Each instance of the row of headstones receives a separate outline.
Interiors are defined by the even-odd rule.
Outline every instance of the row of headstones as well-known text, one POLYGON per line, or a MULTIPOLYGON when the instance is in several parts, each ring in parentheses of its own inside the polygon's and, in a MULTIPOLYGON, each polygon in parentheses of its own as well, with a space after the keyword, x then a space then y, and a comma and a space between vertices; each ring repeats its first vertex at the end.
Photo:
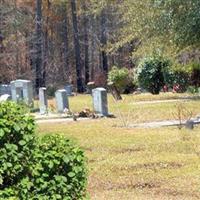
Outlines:
MULTIPOLYGON (((8 97, 11 93, 12 100, 16 102, 18 102, 22 99, 26 104, 30 105, 33 104, 33 86, 31 81, 27 80, 18 80, 10 82, 10 85, 1 85, 0 90, 0 94, 8 95, 8 97)), ((103 88, 97 88, 92 90, 93 103, 94 111, 95 112, 104 116, 108 115, 107 91, 103 88)), ((68 98, 72 93, 72 85, 68 85, 62 90, 57 90, 55 94, 57 109, 58 113, 62 113, 67 109, 69 109, 69 103, 68 98)), ((40 113, 43 114, 48 113, 48 104, 46 92, 46 88, 40 88, 39 91, 39 97, 40 113)))
MULTIPOLYGON (((92 90, 93 103, 94 111, 99 114, 103 116, 108 116, 108 108, 107 97, 107 93, 106 89, 102 88, 97 88, 92 90)), ((69 110, 69 103, 67 91, 64 89, 60 90, 57 90, 55 94, 56 103, 57 107, 57 112, 59 113, 63 113, 66 109, 69 110)), ((48 102, 46 92, 46 87, 45 89, 44 87, 39 89, 39 98, 40 114, 47 114, 48 112, 48 102)))

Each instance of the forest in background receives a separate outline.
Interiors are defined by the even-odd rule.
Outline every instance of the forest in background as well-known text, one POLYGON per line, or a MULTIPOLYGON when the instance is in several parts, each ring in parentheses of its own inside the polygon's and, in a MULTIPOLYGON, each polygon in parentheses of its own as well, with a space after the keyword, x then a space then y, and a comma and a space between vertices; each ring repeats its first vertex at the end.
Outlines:
POLYGON ((137 67, 139 59, 156 52, 166 56, 173 60, 174 63, 179 63, 186 64, 191 61, 199 62, 200 24, 200 2, 197 0, 128 0, 90 0, 86 1, 82 0, 0 0, 0 83, 8 83, 12 80, 17 79, 30 79, 34 81, 36 89, 42 86, 46 86, 53 85, 57 87, 70 83, 77 86, 77 92, 83 92, 88 82, 92 81, 99 82, 106 82, 108 72, 113 66, 124 67, 131 69, 137 67))

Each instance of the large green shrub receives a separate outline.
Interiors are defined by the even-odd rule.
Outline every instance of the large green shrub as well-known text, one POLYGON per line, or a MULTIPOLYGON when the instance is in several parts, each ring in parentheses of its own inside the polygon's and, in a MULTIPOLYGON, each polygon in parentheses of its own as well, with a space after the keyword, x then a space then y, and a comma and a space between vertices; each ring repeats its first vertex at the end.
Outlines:
POLYGON ((0 199, 4 199, 12 197, 15 197, 21 200, 34 199, 43 199, 41 200, 50 199, 59 199, 72 200, 81 199, 85 196, 86 178, 85 159, 82 151, 71 143, 70 141, 60 136, 46 136, 42 138, 37 138, 34 133, 35 124, 33 118, 27 116, 19 106, 11 102, 4 103, 0 103, 0 199))
POLYGON ((127 87, 129 87, 133 86, 133 74, 128 69, 124 67, 125 68, 119 68, 115 66, 114 66, 108 74, 108 81, 109 83, 113 83, 118 90, 122 92, 124 92, 125 91, 127 87))
POLYGON ((30 162, 32 158, 32 151, 35 147, 34 130, 35 126, 33 118, 25 115, 19 106, 14 103, 10 102, 5 103, 0 103, 0 199, 1 197, 1 193, 7 194, 13 191, 9 188, 15 187, 18 182, 23 178, 25 173, 27 175, 30 162))
POLYGON ((139 84, 143 89, 145 89, 153 94, 159 94, 159 93, 161 89, 165 84, 166 81, 165 80, 166 75, 167 75, 170 64, 169 60, 163 58, 159 56, 153 55, 155 56, 145 58, 145 59, 141 61, 137 69, 136 77, 139 84))
POLYGON ((55 200, 59 199, 64 200, 71 200, 82 199, 85 195, 86 177, 85 160, 84 156, 83 151, 76 147, 68 140, 63 137, 59 136, 46 136, 38 142, 37 148, 34 152, 34 162, 31 168, 31 175, 23 179, 20 186, 20 199, 47 199, 55 200))

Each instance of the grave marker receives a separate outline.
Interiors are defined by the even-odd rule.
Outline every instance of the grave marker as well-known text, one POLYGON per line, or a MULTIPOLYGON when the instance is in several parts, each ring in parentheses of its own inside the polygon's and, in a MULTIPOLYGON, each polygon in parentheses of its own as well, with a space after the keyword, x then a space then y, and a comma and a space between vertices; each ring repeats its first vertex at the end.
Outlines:
POLYGON ((1 95, 0 98, 0 102, 11 100, 11 96, 8 94, 3 94, 5 95, 1 95))
POLYGON ((10 85, 2 84, 0 86, 0 95, 2 95, 6 94, 11 95, 11 86, 10 85))
POLYGON ((67 93, 65 89, 61 90, 57 90, 55 94, 57 109, 57 110, 59 113, 63 113, 65 109, 69 109, 68 97, 67 93))
POLYGON ((73 90, 73 85, 67 85, 63 88, 66 90, 68 96, 73 96, 72 92, 73 90))
POLYGON ((28 80, 16 80, 11 82, 11 90, 12 100, 16 102, 20 101, 20 100, 24 101, 27 105, 31 105, 33 102, 33 89, 32 82, 28 80))
POLYGON ((47 114, 48 112, 48 104, 46 92, 46 88, 44 87, 40 88, 39 89, 39 102, 40 114, 44 115, 42 114, 47 114))
POLYGON ((96 112, 96 113, 104 116, 108 116, 108 112, 107 93, 106 89, 102 88, 97 88, 92 90, 93 102, 94 112, 96 112))

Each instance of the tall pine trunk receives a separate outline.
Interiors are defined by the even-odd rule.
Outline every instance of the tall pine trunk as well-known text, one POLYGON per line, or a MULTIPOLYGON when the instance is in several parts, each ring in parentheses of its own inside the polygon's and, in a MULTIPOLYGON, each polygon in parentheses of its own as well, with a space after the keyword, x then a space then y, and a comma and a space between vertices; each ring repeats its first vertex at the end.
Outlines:
POLYGON ((64 55, 64 71, 68 79, 69 79, 69 52, 68 47, 69 49, 68 33, 68 22, 67 7, 68 6, 64 5, 64 15, 63 30, 63 38, 64 48, 63 46, 64 53, 63 51, 64 55))
POLYGON ((45 80, 43 78, 43 67, 42 50, 42 0, 36 0, 36 27, 35 50, 35 77, 35 84, 36 90, 38 93, 38 89, 43 86, 45 86, 45 80))
POLYGON ((71 0, 72 19, 73 25, 73 35, 74 39, 75 55, 76 67, 77 83, 77 92, 81 92, 80 93, 84 92, 83 82, 82 77, 82 71, 81 62, 80 45, 78 29, 77 14, 76 6, 76 2, 75 0, 71 0))
POLYGON ((85 53, 84 58, 85 74, 85 83, 87 86, 88 81, 89 83, 90 75, 89 60, 89 41, 88 34, 89 28, 88 17, 86 13, 86 2, 84 2, 83 5, 83 10, 85 11, 84 16, 83 22, 84 30, 84 55, 85 53))
POLYGON ((108 71, 108 59, 107 54, 105 48, 105 47, 107 44, 107 34, 106 21, 107 23, 106 13, 104 9, 103 8, 101 15, 100 23, 101 27, 101 52, 102 64, 102 68, 103 70, 107 75, 108 71))

